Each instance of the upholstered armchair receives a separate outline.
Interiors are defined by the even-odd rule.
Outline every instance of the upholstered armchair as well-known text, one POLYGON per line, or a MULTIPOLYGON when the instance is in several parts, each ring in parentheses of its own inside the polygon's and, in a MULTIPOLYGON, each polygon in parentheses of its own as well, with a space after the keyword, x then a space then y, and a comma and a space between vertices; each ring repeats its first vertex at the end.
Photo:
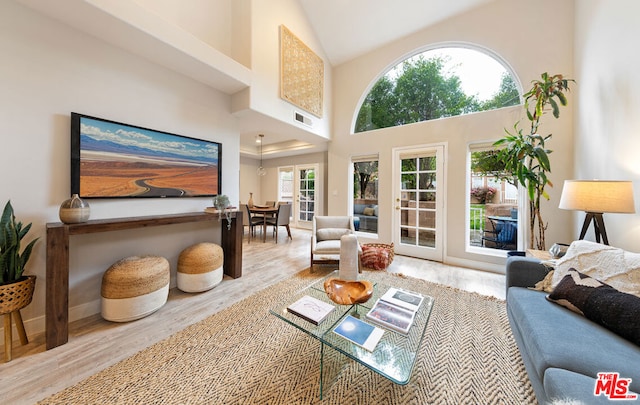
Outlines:
MULTIPOLYGON (((343 235, 355 234, 355 230, 352 216, 314 216, 312 222, 311 253, 310 268, 313 272, 313 265, 317 263, 320 264, 339 264, 340 250, 340 240, 343 235)), ((360 259, 362 248, 358 242, 358 258, 360 259)))

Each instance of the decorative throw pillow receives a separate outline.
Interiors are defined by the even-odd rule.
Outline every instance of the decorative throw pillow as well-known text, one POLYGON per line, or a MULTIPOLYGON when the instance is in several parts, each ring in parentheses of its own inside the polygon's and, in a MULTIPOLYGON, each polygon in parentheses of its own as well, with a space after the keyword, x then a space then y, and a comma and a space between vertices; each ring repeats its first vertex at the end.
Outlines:
POLYGON ((538 291, 548 292, 548 293, 553 291, 552 284, 552 278, 554 274, 554 270, 550 270, 544 278, 544 279, 535 284, 535 285, 532 289, 538 291))
POLYGON ((579 240, 571 243, 564 257, 558 260, 555 266, 555 271, 552 284, 554 288, 571 268, 578 269, 581 273, 586 274, 603 282, 622 292, 628 293, 640 297, 640 254, 628 252, 622 249, 585 240, 579 240))
POLYGON ((610 286, 586 275, 581 273, 571 268, 546 299, 565 307, 601 325, 624 338, 640 346, 640 298, 633 295, 621 292, 610 286))
POLYGON ((363 213, 363 215, 368 216, 373 216, 375 211, 374 208, 370 207, 366 207, 368 208, 364 208, 363 213))
POLYGON ((351 229, 341 228, 324 228, 316 230, 316 237, 318 242, 326 240, 339 240, 342 236, 347 235, 352 233, 351 229))
POLYGON ((362 247, 362 253, 361 260, 362 266, 370 269, 379 270, 385 270, 390 264, 393 258, 391 253, 388 247, 363 244, 362 247))

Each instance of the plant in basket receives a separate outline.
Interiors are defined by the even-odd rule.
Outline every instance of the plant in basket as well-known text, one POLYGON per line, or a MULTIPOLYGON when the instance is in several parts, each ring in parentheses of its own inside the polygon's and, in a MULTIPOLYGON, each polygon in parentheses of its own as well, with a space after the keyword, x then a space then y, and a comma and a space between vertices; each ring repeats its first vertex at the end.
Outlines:
POLYGON ((28 341, 20 313, 21 309, 25 307, 31 302, 35 287, 36 275, 24 276, 23 272, 32 252, 34 246, 39 238, 34 239, 21 250, 21 243, 31 228, 31 223, 25 226, 16 220, 10 201, 8 201, 0 218, 0 315, 4 315, 5 353, 5 362, 11 361, 11 349, 12 335, 11 320, 13 316, 21 342, 24 346, 28 341))
POLYGON ((32 241, 20 253, 21 243, 31 228, 31 223, 23 227, 22 222, 17 222, 14 213, 13 208, 9 200, 4 208, 0 222, 0 284, 4 284, 14 282, 21 278, 34 246, 38 239, 38 237, 32 241))
POLYGON ((39 238, 34 239, 21 250, 22 241, 32 227, 31 223, 25 226, 20 222, 16 220, 11 202, 8 201, 4 208, 0 221, 0 314, 7 314, 22 308, 30 303, 35 285, 35 276, 23 276, 24 269, 31 255, 34 246, 39 238))

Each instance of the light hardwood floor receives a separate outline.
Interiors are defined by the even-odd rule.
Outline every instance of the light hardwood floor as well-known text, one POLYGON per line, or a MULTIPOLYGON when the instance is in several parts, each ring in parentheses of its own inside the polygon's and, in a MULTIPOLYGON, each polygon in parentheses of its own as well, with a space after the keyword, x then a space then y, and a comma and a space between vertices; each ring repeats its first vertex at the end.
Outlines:
MULTIPOLYGON (((227 277, 212 290, 198 294, 189 294, 173 289, 166 305, 152 315, 134 322, 120 324, 104 321, 98 315, 74 322, 70 325, 70 335, 68 344, 45 351, 44 334, 29 336, 30 344, 21 347, 18 340, 13 343, 13 361, 0 364, 0 404, 32 404, 84 379, 105 368, 244 298, 257 290, 287 278, 309 265, 309 231, 292 228, 293 240, 289 242, 285 237, 287 232, 280 232, 277 245, 269 235, 265 244, 256 239, 247 244, 246 235, 243 247, 243 276, 235 280, 227 277)), ((466 290, 504 299, 504 289, 505 279, 503 275, 445 265, 438 263, 397 255, 388 271, 416 277, 466 290)), ((319 273, 331 271, 331 266, 316 267, 319 273)))

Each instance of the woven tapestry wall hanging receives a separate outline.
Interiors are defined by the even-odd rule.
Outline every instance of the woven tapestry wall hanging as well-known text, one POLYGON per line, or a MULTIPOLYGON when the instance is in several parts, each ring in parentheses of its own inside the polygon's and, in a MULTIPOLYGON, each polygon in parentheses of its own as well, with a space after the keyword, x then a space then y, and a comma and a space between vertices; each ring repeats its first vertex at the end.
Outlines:
POLYGON ((280 28, 281 50, 281 98, 318 117, 323 117, 323 99, 324 67, 323 60, 308 47, 287 28, 282 24, 280 28))

